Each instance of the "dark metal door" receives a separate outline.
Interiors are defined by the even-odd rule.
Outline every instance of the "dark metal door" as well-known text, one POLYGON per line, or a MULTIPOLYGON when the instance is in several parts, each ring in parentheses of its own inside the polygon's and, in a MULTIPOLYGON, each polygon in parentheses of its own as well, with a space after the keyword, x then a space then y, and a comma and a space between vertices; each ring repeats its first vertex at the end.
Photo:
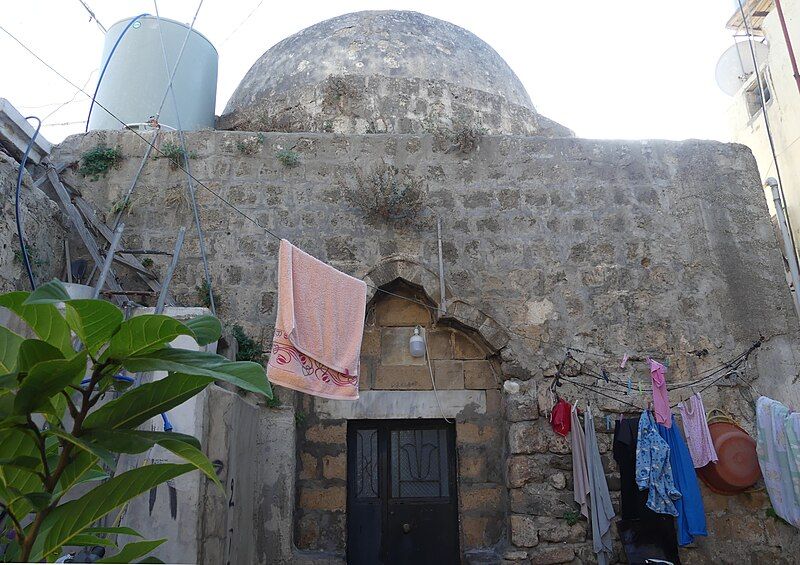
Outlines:
POLYGON ((348 467, 347 558, 349 564, 384 564, 445 565, 459 562, 455 457, 455 435, 453 426, 439 421, 417 420, 388 420, 384 421, 349 421, 348 426, 348 467))

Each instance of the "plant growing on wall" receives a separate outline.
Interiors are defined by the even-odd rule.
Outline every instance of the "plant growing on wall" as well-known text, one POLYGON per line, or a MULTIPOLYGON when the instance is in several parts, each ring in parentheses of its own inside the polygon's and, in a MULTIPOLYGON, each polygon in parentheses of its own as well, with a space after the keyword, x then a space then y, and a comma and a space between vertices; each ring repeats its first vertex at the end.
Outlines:
POLYGON ((84 153, 81 157, 81 165, 78 172, 85 177, 89 177, 94 181, 98 180, 101 175, 105 175, 110 169, 117 166, 122 159, 122 155, 119 149, 99 146, 84 153))
POLYGON ((265 139, 263 133, 259 133, 256 135, 247 137, 236 141, 236 148, 239 153, 246 155, 254 155, 260 151, 265 139))
POLYGON ((185 153, 179 145, 169 142, 164 142, 160 148, 161 154, 156 156, 155 158, 164 158, 168 159, 170 167, 173 170, 186 167, 187 158, 195 159, 198 156, 193 152, 185 153))
POLYGON ((414 176, 407 170, 400 170, 394 166, 383 163, 366 174, 356 171, 356 187, 346 193, 347 199, 355 206, 365 212, 367 216, 373 219, 381 219, 401 223, 407 222, 416 217, 424 205, 424 198, 423 179, 414 176))
MULTIPOLYGON (((231 362, 216 354, 170 348, 168 344, 180 335, 190 336, 202 345, 218 340, 222 328, 216 317, 204 316, 183 322, 161 315, 144 315, 125 320, 119 308, 103 300, 70 300, 63 285, 55 280, 31 292, 14 292, 0 295, 0 303, 25 321, 37 337, 29 340, 0 325, 0 527, 8 544, 2 558, 11 561, 51 562, 61 554, 63 546, 115 546, 110 537, 139 534, 127 527, 100 527, 97 521, 126 505, 129 500, 173 478, 198 469, 222 489, 213 467, 194 437, 178 433, 146 431, 136 429, 151 418, 178 406, 215 381, 225 381, 271 399, 272 393, 262 366, 251 362, 231 362), (185 462, 148 464, 114 475, 115 453, 143 454, 157 443, 185 462), (120 384, 120 370, 131 373, 167 371, 166 378, 127 389, 119 398, 100 404, 106 392, 120 384), (80 497, 73 493, 76 486, 96 485, 80 497), (56 307, 63 302, 63 313, 56 307)), ((109 562, 140 560, 166 539, 128 543, 109 562)))
POLYGON ((276 157, 281 164, 288 168, 296 167, 299 163, 300 159, 298 153, 290 149, 282 149, 276 152, 276 157))
POLYGON ((237 348, 236 361, 245 361, 262 362, 265 353, 261 344, 257 342, 245 332, 242 326, 237 324, 232 327, 232 334, 237 343, 237 348))
POLYGON ((196 286, 195 289, 198 299, 203 307, 210 308, 211 306, 211 301, 212 295, 215 306, 219 306, 222 301, 219 295, 209 284, 208 280, 204 279, 201 284, 196 286))

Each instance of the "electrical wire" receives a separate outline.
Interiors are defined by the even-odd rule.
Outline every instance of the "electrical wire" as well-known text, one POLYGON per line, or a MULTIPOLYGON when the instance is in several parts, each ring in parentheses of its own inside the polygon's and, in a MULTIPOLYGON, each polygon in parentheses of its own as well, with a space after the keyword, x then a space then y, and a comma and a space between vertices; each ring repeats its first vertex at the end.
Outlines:
POLYGON ((260 0, 257 4, 248 14, 221 43, 220 46, 221 48, 229 39, 235 35, 238 31, 253 15, 260 7, 263 3, 264 0, 260 0))
MULTIPOLYGON (((280 241, 281 237, 223 197, 194 176, 183 164, 179 163, 179 167, 198 185, 236 213, 247 220, 273 238, 280 241)), ((108 113, 122 125, 127 126, 120 118, 65 76, 45 61, 31 49, 1 25, 0 29, 49 69, 62 79, 92 99, 93 103, 97 105, 108 113)), ((535 342, 545 346, 569 350, 608 359, 619 359, 615 356, 597 353, 551 341, 515 332, 507 328, 502 328, 506 333, 531 342, 535 342)), ((368 283, 368 286, 378 292, 416 304, 435 312, 438 308, 421 301, 410 298, 384 289, 368 283)), ((482 321, 454 315, 448 312, 448 317, 476 328, 482 321)), ((128 129, 163 157, 168 157, 165 152, 151 143, 140 133, 134 129, 128 129)), ((652 355, 653 358, 659 355, 652 355)))
POLYGON ((90 16, 90 21, 94 20, 98 26, 103 32, 103 33, 107 33, 107 29, 102 24, 88 5, 82 0, 78 0, 86 10, 90 16))
POLYGON ((18 237, 23 261, 29 280, 32 290, 36 290, 36 285, 34 275, 32 270, 22 227, 20 207, 20 199, 22 182, 24 177, 25 167, 29 156, 42 125, 42 121, 37 116, 26 116, 25 120, 36 120, 38 124, 33 135, 30 140, 19 164, 15 195, 15 218, 18 237))
POLYGON ((428 346, 427 333, 423 340, 425 347, 425 355, 434 394, 436 402, 442 417, 445 422, 449 424, 453 422, 447 418, 441 404, 437 388, 435 382, 434 374, 429 353, 428 346))

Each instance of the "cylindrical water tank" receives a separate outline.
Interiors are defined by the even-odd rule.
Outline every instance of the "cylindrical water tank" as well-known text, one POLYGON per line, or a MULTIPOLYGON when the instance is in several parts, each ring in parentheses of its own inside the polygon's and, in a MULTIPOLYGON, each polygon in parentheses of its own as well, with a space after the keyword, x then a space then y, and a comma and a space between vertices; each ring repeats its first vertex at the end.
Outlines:
POLYGON ((214 128, 218 59, 217 51, 208 39, 185 24, 160 17, 161 35, 159 31, 159 20, 153 16, 141 16, 125 31, 133 17, 117 22, 107 32, 101 66, 108 64, 101 81, 89 120, 89 130, 121 129, 120 119, 127 125, 146 123, 150 117, 158 114, 163 99, 163 106, 159 115, 159 122, 163 125, 178 129, 178 116, 183 130, 214 128), (177 110, 170 93, 164 98, 172 71, 188 32, 189 36, 173 80, 177 110), (162 34, 169 68, 165 68, 161 39, 162 34), (123 36, 112 56, 111 51, 124 31, 123 36), (117 119, 102 108, 107 108, 117 119))

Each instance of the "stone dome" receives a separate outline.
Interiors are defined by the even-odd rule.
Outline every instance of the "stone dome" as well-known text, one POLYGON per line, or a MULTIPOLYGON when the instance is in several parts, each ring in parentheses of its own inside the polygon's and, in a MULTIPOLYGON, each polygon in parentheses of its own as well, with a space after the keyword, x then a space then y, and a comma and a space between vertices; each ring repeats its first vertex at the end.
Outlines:
POLYGON ((490 133, 536 134, 542 129, 530 97, 514 72, 496 51, 472 33, 451 23, 412 11, 364 11, 344 15, 315 24, 279 42, 264 53, 249 70, 230 99, 218 126, 223 129, 251 129, 293 131, 328 131, 346 133, 385 132, 408 133, 449 126, 456 121, 474 123, 490 133))
POLYGON ((225 114, 251 103, 264 94, 276 94, 306 85, 319 83, 330 75, 382 75, 391 77, 414 78, 441 80, 505 97, 510 102, 533 109, 529 96, 519 79, 508 65, 492 47, 470 32, 451 23, 413 11, 363 11, 340 16, 313 25, 281 41, 264 53, 245 75, 226 107, 225 114))

